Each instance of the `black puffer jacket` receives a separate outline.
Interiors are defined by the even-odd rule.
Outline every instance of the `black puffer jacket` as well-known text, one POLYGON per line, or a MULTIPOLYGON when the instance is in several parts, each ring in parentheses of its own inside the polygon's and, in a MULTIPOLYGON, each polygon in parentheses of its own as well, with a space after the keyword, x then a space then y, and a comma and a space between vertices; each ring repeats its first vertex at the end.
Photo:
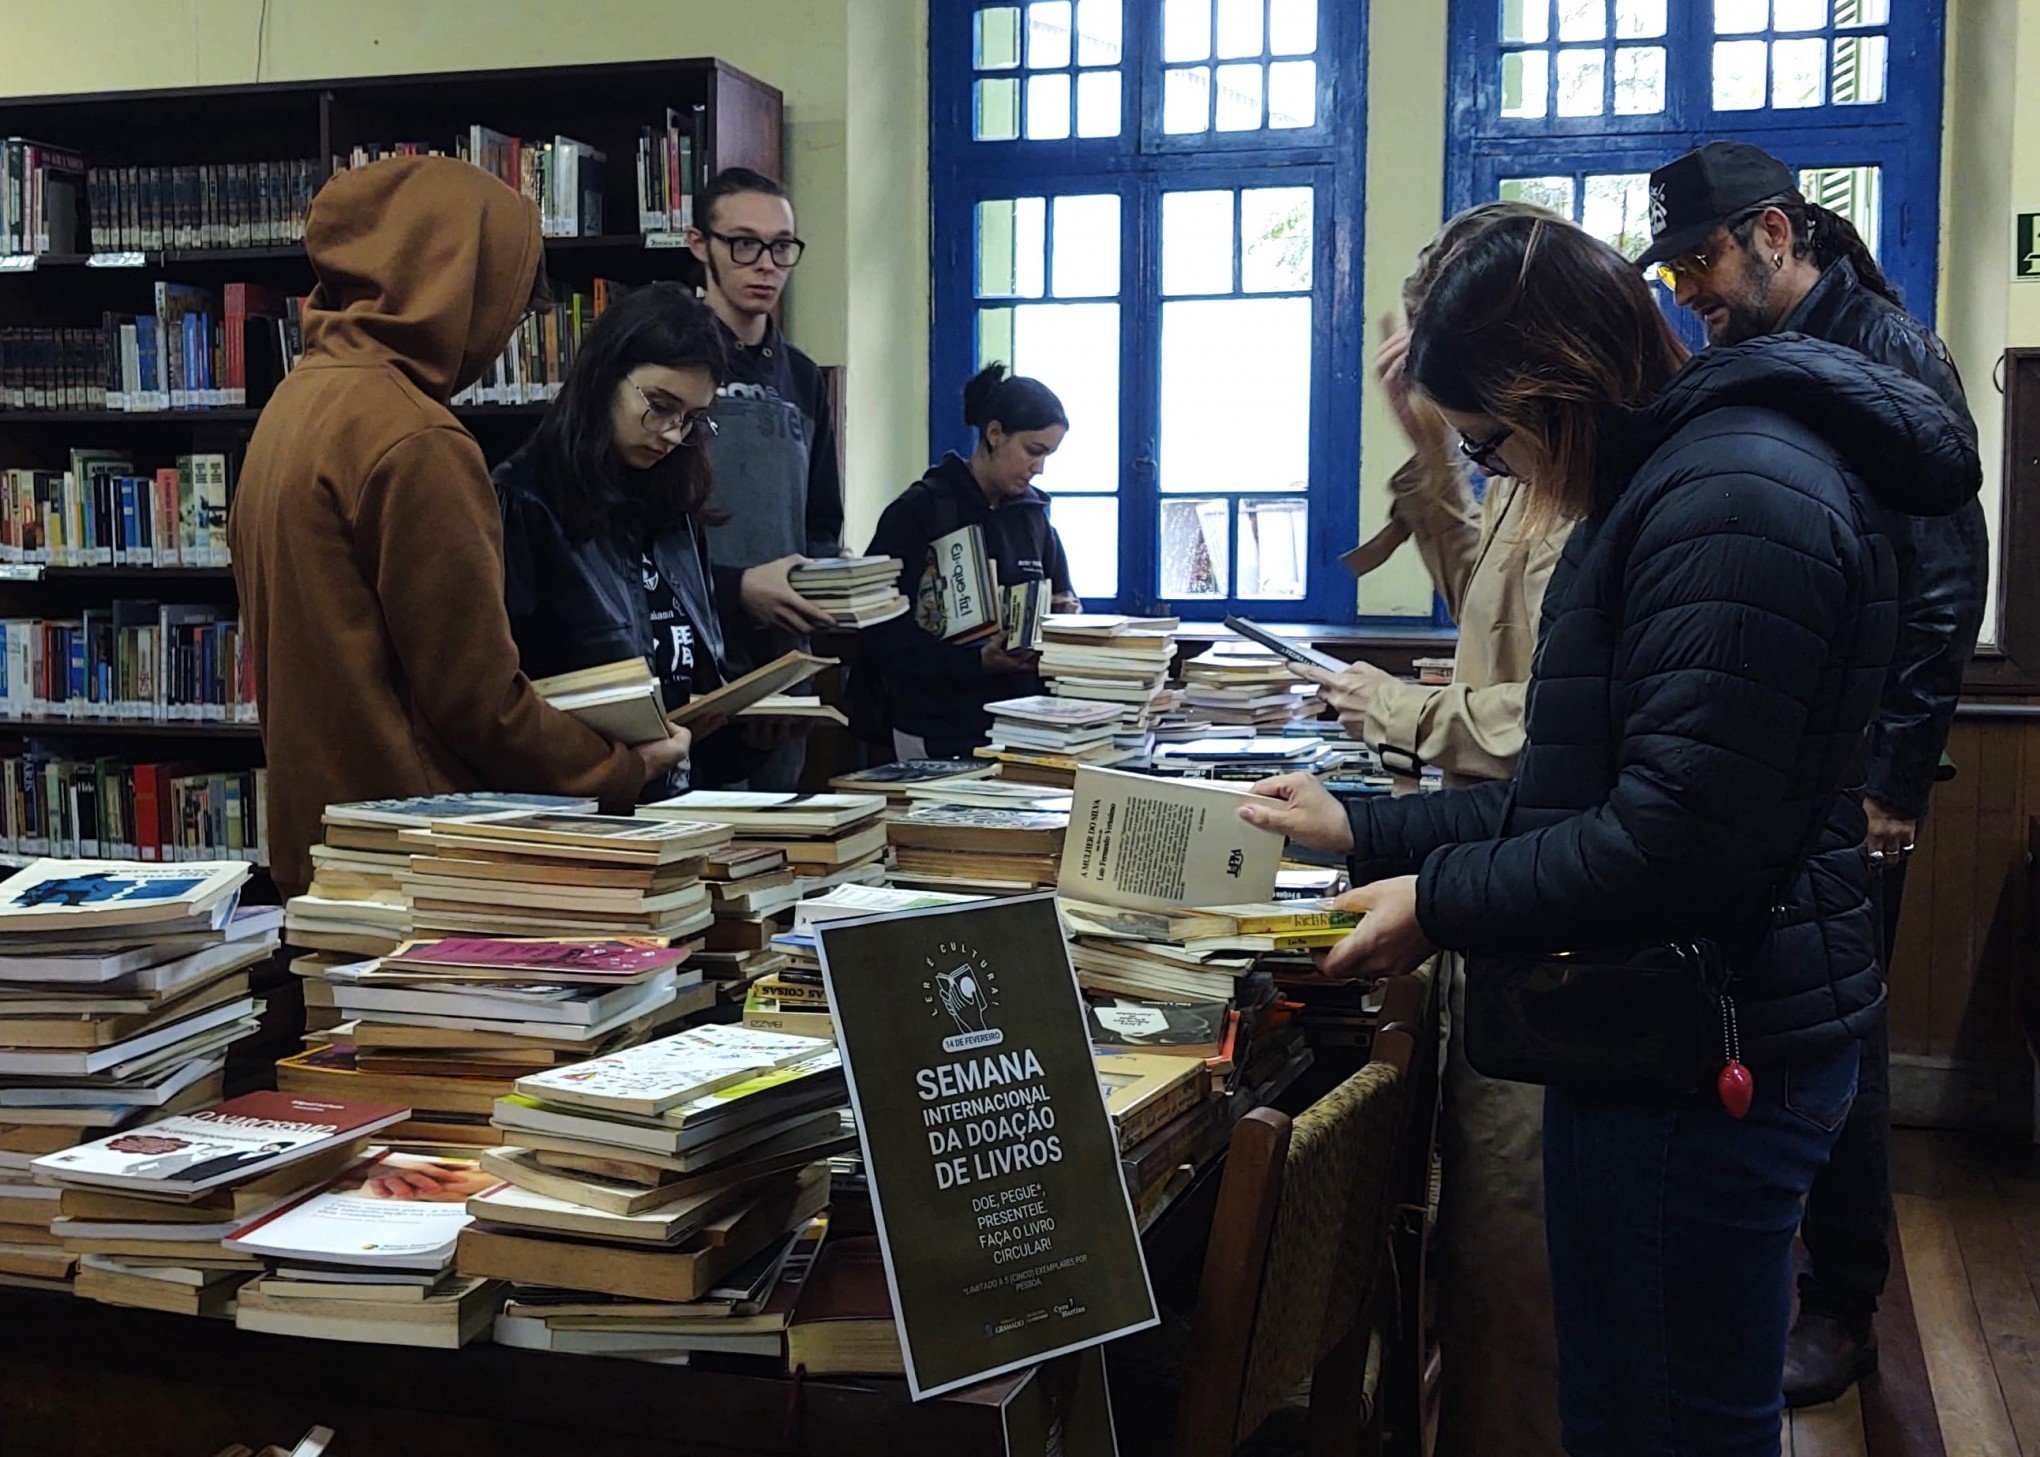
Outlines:
MULTIPOLYGON (((1899 565, 1899 632, 1880 707, 1871 728, 1866 792, 1902 814, 1917 817, 1924 812, 1982 620, 1988 574, 1987 530, 1981 502, 1972 498, 1951 514, 1914 517, 1893 539, 1899 565)), ((1960 378, 1944 345, 1923 323, 1865 286, 1846 258, 1831 265, 1780 328, 1843 345, 1928 385, 1967 422, 1969 414, 1960 378)))
POLYGON ((1600 507, 1574 531, 1547 593, 1517 782, 1351 805, 1356 883, 1419 870, 1418 919, 1433 942, 1460 950, 1583 950, 1681 935, 1711 936, 1733 946, 1759 939, 1766 906, 1779 905, 1774 934, 1739 962, 1738 1007, 1746 1057, 1770 1061, 1837 1044, 1860 1029, 1881 997, 1858 793, 1865 736, 1891 655, 1897 616, 1889 511, 1945 514, 1975 494, 1981 474, 1967 427, 1925 387, 1836 347, 1786 334, 1700 355, 1644 410, 1608 412, 1599 447, 1600 507), (1821 823, 1813 857, 1776 896, 1812 824, 1821 823))

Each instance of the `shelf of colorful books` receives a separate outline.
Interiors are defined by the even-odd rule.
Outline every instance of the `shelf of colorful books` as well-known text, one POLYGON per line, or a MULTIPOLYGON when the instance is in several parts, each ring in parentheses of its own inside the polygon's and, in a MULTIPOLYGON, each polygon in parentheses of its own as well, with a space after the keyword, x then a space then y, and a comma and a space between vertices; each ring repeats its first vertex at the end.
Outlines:
POLYGON ((259 739, 261 727, 257 723, 196 720, 45 717, 0 714, 0 734, 27 734, 57 737, 68 735, 90 735, 104 737, 140 737, 198 739, 259 739))

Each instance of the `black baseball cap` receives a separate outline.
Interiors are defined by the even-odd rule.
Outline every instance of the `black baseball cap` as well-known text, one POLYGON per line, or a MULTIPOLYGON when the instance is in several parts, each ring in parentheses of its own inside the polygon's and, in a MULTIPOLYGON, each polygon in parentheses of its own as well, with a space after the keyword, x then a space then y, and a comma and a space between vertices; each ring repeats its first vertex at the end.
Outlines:
POLYGON ((1724 222, 1762 202, 1796 188, 1798 182, 1790 168, 1761 148, 1742 142, 1716 140, 1650 173, 1649 202, 1653 242, 1636 262, 1644 269, 1695 250, 1724 222))

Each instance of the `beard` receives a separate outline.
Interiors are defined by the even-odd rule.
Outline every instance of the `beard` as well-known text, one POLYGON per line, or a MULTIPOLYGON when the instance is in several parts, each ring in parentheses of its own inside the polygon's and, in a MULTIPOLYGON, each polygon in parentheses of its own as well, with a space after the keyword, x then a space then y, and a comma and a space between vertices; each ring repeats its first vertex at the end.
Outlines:
POLYGON ((1775 270, 1765 268, 1756 255, 1745 252, 1741 259, 1739 286, 1734 295, 1721 294, 1720 301, 1724 312, 1718 323, 1706 327, 1709 343, 1716 346, 1732 345, 1767 334, 1772 331, 1772 312, 1768 303, 1777 275, 1775 270))

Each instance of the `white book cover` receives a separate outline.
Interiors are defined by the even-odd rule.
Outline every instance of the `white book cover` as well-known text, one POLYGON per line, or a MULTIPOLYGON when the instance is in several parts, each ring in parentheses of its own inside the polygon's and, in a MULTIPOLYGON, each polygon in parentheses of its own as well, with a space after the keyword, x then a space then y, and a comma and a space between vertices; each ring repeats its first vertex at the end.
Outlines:
POLYGON ((1058 727, 1077 727, 1115 722, 1118 716, 1117 709, 1081 700, 1038 694, 1025 697, 987 703, 986 708, 995 718, 1012 719, 1058 727))
POLYGON ((38 859, 0 884, 0 930, 36 932, 57 928, 185 923, 204 916, 237 892, 251 871, 245 862, 196 861, 173 865, 103 860, 38 859))
POLYGON ((1058 893, 1071 898, 1149 911, 1272 900, 1283 844, 1281 834, 1244 822, 1237 810, 1250 796, 1245 786, 1205 780, 1168 779, 1079 765, 1073 787, 1073 805, 1058 877, 1058 893))
POLYGON ((327 824, 403 827, 425 827, 444 820, 512 812, 594 812, 599 808, 595 800, 547 795, 487 792, 409 797, 334 804, 326 807, 323 818, 327 824))
POLYGON ((547 1102, 654 1115, 769 1071, 788 1066, 830 1048, 829 1040, 760 1031, 737 1025, 711 1025, 692 1029, 597 1059, 519 1078, 514 1086, 518 1093, 547 1102))
POLYGON ((845 827, 883 812, 887 803, 885 796, 872 794, 759 792, 755 791, 692 791, 664 801, 639 807, 643 813, 664 818, 688 818, 728 824, 736 828, 775 830, 788 821, 823 824, 831 828, 845 827))
POLYGON ((890 886, 844 885, 832 889, 822 896, 801 902, 795 906, 793 929, 794 933, 808 933, 817 922, 859 918, 864 916, 895 913, 900 911, 926 909, 984 899, 980 896, 904 889, 890 886))
POLYGON ((475 1159, 386 1151, 379 1156, 356 1163, 320 1190, 229 1233, 222 1243, 230 1250, 277 1260, 418 1270, 441 1270, 451 1267, 459 1231, 472 1221, 465 1208, 467 1199, 501 1187, 501 1181, 482 1170, 475 1159))

